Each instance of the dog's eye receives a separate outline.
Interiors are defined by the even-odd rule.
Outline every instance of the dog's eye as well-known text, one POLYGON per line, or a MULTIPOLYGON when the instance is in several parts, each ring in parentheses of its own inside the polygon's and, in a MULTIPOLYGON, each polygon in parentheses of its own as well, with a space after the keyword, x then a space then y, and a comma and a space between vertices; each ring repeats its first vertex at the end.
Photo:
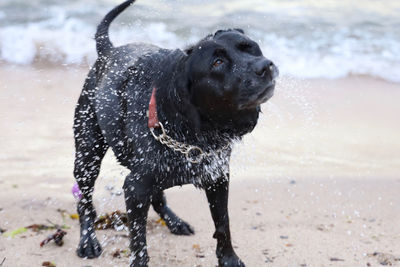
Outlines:
POLYGON ((217 67, 223 64, 223 61, 220 59, 216 59, 215 61, 214 59, 213 66, 213 67, 217 67))

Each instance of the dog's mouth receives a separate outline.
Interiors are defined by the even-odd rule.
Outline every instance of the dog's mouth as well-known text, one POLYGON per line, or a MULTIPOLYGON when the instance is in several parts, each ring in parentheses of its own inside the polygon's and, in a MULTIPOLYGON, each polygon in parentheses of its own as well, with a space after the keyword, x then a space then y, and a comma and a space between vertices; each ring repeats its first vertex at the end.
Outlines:
POLYGON ((273 96, 276 82, 277 81, 273 80, 262 90, 261 90, 252 96, 250 101, 245 102, 247 103, 242 103, 238 105, 238 109, 241 110, 249 109, 253 109, 262 104, 266 102, 273 96))

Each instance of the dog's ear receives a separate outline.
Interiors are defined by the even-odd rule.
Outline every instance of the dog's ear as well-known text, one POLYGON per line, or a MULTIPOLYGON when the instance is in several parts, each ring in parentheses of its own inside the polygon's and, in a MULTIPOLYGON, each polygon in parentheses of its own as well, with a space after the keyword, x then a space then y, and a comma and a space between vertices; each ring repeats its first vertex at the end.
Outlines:
POLYGON ((193 50, 194 50, 194 46, 191 46, 185 49, 185 53, 188 55, 192 54, 193 50))
POLYGON ((241 34, 245 34, 244 30, 239 28, 233 28, 235 29, 231 29, 219 30, 215 32, 214 37, 217 37, 219 34, 229 32, 235 31, 241 33, 241 34))
POLYGON ((193 44, 188 47, 183 51, 188 55, 192 54, 192 53, 197 45, 198 47, 200 43, 201 44, 204 41, 210 40, 215 36, 212 34, 210 34, 208 35, 202 39, 196 44, 193 44))
POLYGON ((236 28, 232 29, 243 34, 245 34, 244 30, 239 28, 236 28))
POLYGON ((167 92, 171 93, 171 89, 175 89, 177 85, 178 87, 184 86, 185 75, 181 72, 185 70, 186 60, 188 56, 187 52, 185 52, 179 49, 170 52, 159 62, 157 67, 158 71, 156 75, 155 84, 155 88, 165 88, 167 92))
MULTIPOLYGON (((189 77, 189 71, 186 62, 192 50, 190 52, 179 50, 175 50, 166 56, 166 57, 160 64, 160 69, 158 77, 155 83, 155 87, 157 88, 157 102, 162 110, 161 117, 165 116, 169 123, 178 124, 184 123, 190 127, 194 131, 198 131, 200 128, 200 117, 196 107, 192 104, 191 97, 191 92, 190 88, 191 84, 189 77)), ((183 126, 180 125, 178 128, 183 126)))

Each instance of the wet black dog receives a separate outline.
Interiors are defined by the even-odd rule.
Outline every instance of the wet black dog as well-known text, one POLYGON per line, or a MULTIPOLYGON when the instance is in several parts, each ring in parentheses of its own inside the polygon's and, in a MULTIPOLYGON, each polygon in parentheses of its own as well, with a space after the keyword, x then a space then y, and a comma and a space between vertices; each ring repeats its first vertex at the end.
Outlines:
POLYGON ((130 248, 132 252, 131 266, 146 266, 149 259, 146 250, 146 220, 150 204, 164 220, 172 233, 180 235, 194 234, 192 227, 181 219, 167 206, 163 191, 173 186, 191 183, 205 190, 216 229, 214 236, 217 240, 216 251, 220 266, 244 266, 232 248, 227 207, 228 196, 230 145, 233 140, 239 139, 254 128, 257 122, 261 104, 272 96, 278 71, 272 62, 264 57, 258 45, 250 39, 239 29, 217 31, 186 50, 169 50, 143 44, 130 44, 114 48, 108 37, 108 28, 113 19, 135 0, 130 0, 113 9, 102 21, 96 34, 97 51, 99 55, 85 82, 75 113, 74 127, 76 154, 74 175, 84 196, 77 205, 80 218, 81 238, 77 251, 80 257, 94 258, 101 254, 101 247, 94 232, 94 222, 96 215, 92 202, 94 183, 99 173, 101 161, 110 146, 119 162, 131 171, 123 184, 131 235, 130 248))

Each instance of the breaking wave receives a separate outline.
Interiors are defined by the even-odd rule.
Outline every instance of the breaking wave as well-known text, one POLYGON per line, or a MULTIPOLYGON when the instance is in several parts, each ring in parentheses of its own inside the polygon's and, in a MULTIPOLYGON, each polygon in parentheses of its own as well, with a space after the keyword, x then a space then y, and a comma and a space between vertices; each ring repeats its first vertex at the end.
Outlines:
MULTIPOLYGON (((223 1, 216 3, 209 1, 194 1, 189 4, 182 1, 160 1, 153 0, 143 4, 139 1, 136 7, 131 8, 112 25, 110 36, 116 46, 135 41, 148 42, 167 48, 185 47, 218 29, 237 27, 242 28, 259 43, 265 55, 275 61, 282 74, 302 78, 339 78, 351 75, 368 75, 394 82, 400 82, 400 17, 390 14, 400 12, 400 6, 390 1, 387 10, 373 9, 369 0, 364 0, 366 8, 357 12, 358 16, 349 17, 352 9, 340 1, 342 10, 328 10, 324 7, 314 6, 306 0, 299 1, 303 6, 287 6, 291 1, 271 1, 268 5, 259 0, 250 0, 246 5, 239 1, 223 1), (335 11, 340 12, 341 16, 331 16, 335 11), (264 8, 254 8, 261 2, 264 8)), ((43 0, 28 2, 20 0, 4 0, 0 5, 0 59, 3 63, 30 65, 38 62, 62 64, 92 64, 96 58, 95 45, 93 38, 97 24, 103 16, 117 2, 112 0, 95 1, 91 0, 82 1, 76 0, 60 5, 55 1, 43 0), (41 4, 48 7, 43 10, 36 8, 41 4), (21 10, 29 10, 21 15, 21 10)))

